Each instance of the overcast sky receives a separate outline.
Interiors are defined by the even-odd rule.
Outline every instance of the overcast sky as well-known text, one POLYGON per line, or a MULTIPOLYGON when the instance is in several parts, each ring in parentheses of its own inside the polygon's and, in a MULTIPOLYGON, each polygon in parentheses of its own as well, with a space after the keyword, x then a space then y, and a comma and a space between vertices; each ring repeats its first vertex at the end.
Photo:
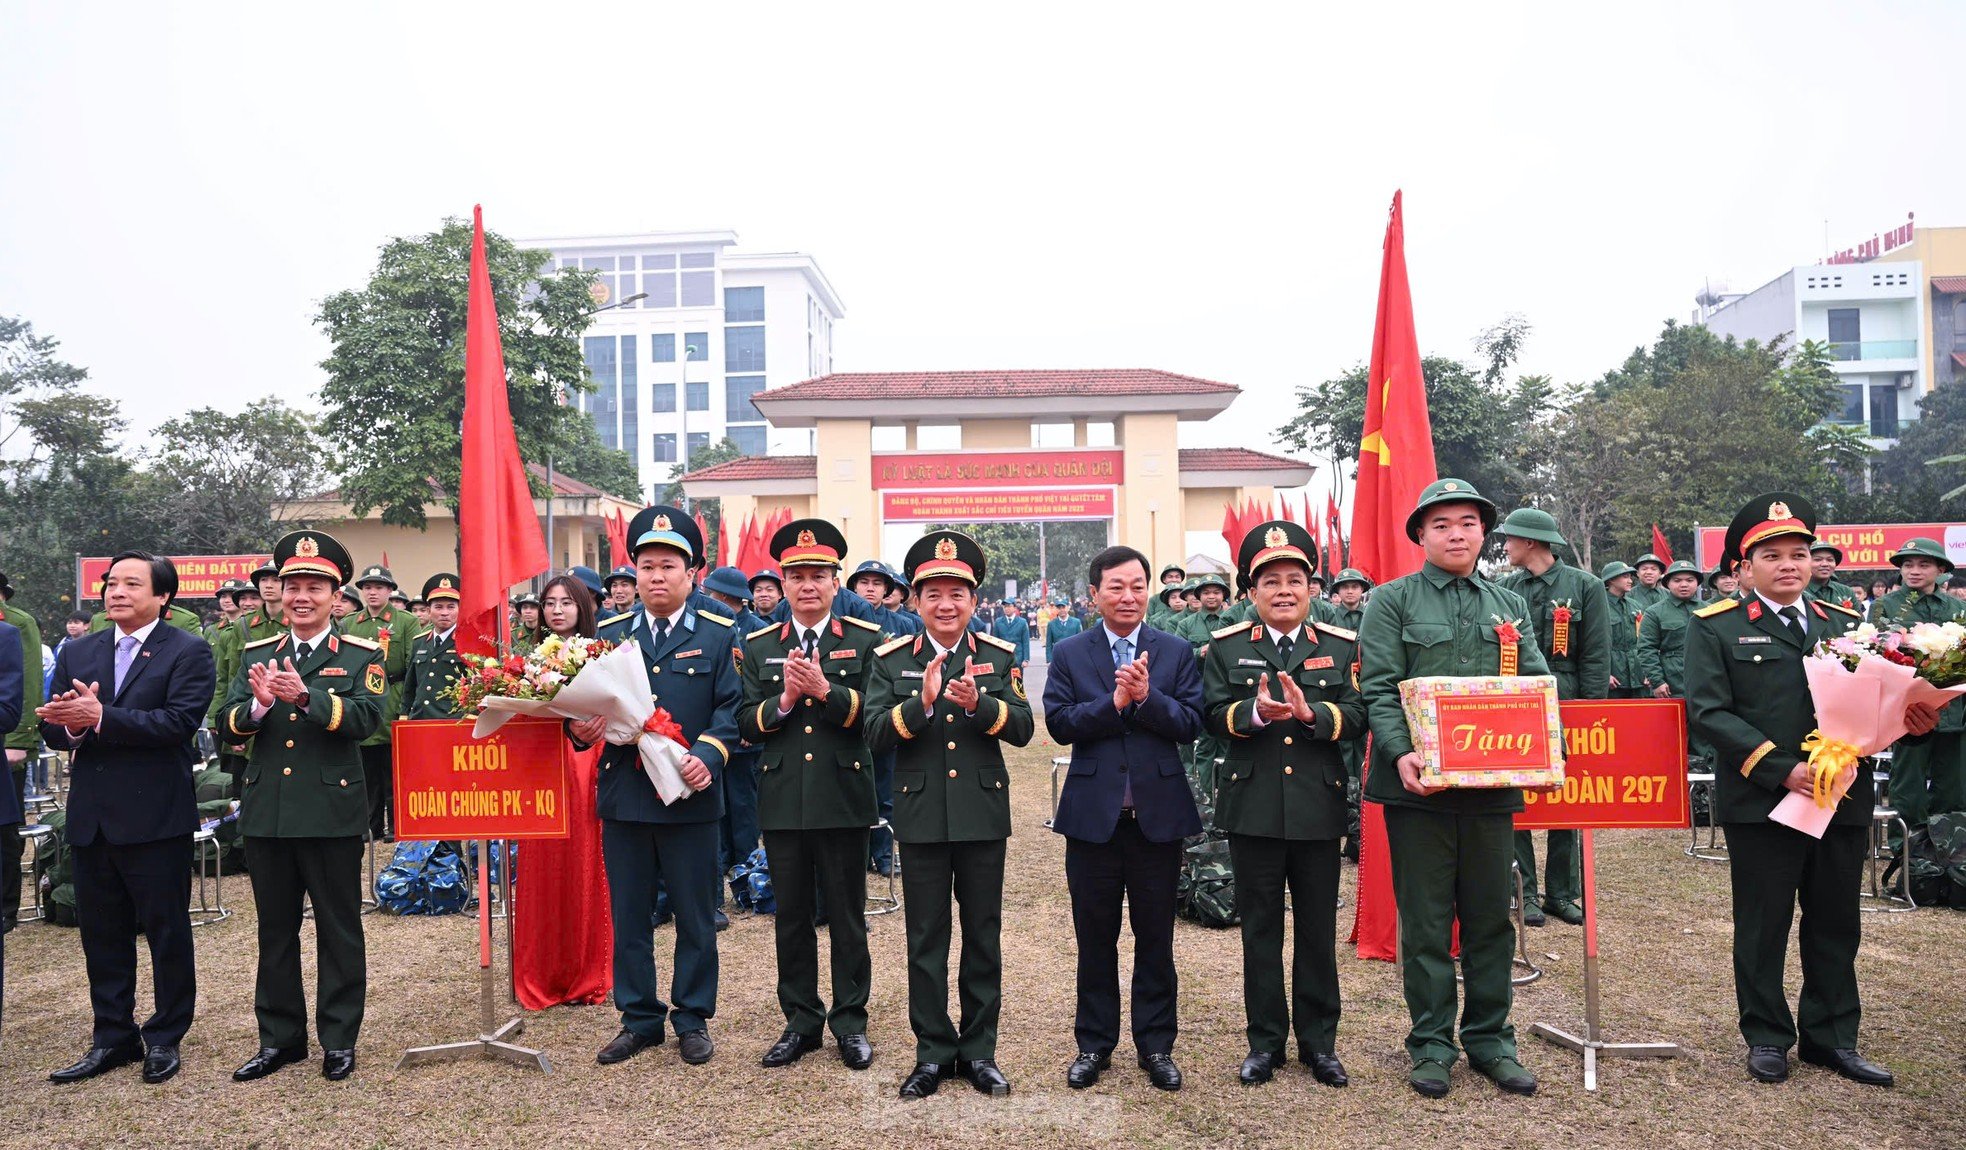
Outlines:
POLYGON ((320 298, 364 281, 380 244, 484 205, 488 226, 512 237, 729 227, 745 249, 811 252, 844 298, 837 370, 1142 366, 1231 381, 1247 393, 1211 425, 1183 427, 1186 443, 1268 446, 1298 383, 1332 376, 1368 355, 1386 206, 1401 187, 1422 350, 1468 356, 1478 332, 1513 311, 1534 325, 1523 367, 1569 381, 1594 378, 1690 309, 1707 276, 1746 289, 1838 248, 1904 222, 1962 225, 1957 73, 1966 4, 1926 3, 1419 5, 1107 5, 629 4, 31 4, 0 0, 0 313, 27 317, 143 428, 199 404, 235 408, 267 394, 310 403, 326 342, 312 322, 320 298))

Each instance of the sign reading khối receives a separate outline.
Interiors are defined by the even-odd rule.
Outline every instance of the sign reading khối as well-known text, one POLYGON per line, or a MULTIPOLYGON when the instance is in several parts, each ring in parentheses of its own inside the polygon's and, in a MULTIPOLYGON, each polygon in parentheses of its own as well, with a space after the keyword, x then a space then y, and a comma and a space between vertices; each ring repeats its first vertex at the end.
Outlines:
POLYGON ((1024 489, 992 490, 888 491, 882 493, 882 515, 887 522, 963 522, 1109 519, 1115 515, 1115 495, 1110 487, 1084 490, 1042 490, 1024 489))
MULTIPOLYGON (((219 584, 231 580, 247 580, 251 572, 268 561, 268 554, 212 555, 170 556, 179 576, 178 599, 215 597, 219 584)), ((103 580, 109 569, 111 557, 77 557, 78 600, 100 600, 103 580)))
POLYGON ((1686 707, 1681 699, 1637 699, 1598 701, 1569 700, 1560 704, 1565 759, 1564 784, 1550 793, 1524 790, 1525 810, 1515 816, 1516 829, 1617 829, 1686 827, 1689 823, 1686 748, 1686 707))
POLYGON ((570 748, 560 721, 519 716, 485 739, 472 738, 473 720, 396 720, 392 725, 396 835, 401 840, 468 839, 561 839, 569 834, 568 767, 570 748))

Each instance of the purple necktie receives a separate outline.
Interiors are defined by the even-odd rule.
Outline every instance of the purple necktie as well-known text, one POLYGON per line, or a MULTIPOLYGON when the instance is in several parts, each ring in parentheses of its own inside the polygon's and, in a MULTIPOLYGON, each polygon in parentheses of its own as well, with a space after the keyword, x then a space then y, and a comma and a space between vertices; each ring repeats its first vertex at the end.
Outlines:
MULTIPOLYGON (((1130 638, 1120 638, 1114 646, 1113 655, 1116 670, 1131 663, 1133 643, 1130 638)), ((1134 805, 1130 775, 1123 779, 1122 809, 1131 809, 1134 805)))
POLYGON ((112 696, 119 695, 140 643, 136 637, 132 635, 119 638, 114 662, 114 680, 112 696))

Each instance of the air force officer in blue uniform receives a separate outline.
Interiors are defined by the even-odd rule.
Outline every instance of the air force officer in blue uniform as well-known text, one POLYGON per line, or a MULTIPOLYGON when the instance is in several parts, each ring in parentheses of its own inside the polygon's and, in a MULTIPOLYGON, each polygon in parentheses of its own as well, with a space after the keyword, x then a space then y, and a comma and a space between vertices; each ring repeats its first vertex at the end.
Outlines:
POLYGON ((1202 679, 1189 641, 1143 624, 1150 597, 1148 560, 1133 548, 1116 545, 1093 557, 1088 576, 1103 625, 1063 640, 1051 654, 1043 703, 1050 737, 1072 747, 1072 759, 1052 828, 1066 837, 1066 872, 1078 945, 1076 1034, 1078 1054, 1066 1073, 1070 1087, 1093 1085, 1108 1064, 1119 1035, 1118 941, 1123 900, 1136 942, 1131 995, 1132 1033, 1140 1065, 1158 1089, 1178 1090, 1183 1079, 1170 1054, 1177 1034, 1177 977, 1173 952, 1176 886, 1184 838, 1203 829, 1180 756, 1180 747, 1193 741, 1202 728, 1202 679))

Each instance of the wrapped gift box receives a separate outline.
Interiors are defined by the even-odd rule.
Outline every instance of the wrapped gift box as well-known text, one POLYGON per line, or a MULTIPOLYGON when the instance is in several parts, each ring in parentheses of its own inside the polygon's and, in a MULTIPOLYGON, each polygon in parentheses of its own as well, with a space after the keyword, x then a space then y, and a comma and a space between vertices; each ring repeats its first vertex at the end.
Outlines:
POLYGON ((1422 758, 1421 782, 1429 787, 1549 787, 1563 783, 1562 727, 1555 677, 1547 676, 1418 677, 1400 683, 1402 704, 1416 751, 1422 758))

